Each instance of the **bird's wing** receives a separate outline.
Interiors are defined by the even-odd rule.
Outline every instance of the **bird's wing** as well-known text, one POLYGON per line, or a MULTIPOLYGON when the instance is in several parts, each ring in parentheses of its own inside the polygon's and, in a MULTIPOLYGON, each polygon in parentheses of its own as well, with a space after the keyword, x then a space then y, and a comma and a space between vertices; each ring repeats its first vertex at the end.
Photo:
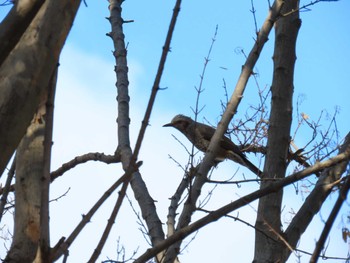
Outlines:
POLYGON ((197 123, 195 124, 199 127, 196 130, 200 132, 200 134, 204 140, 210 141, 215 132, 215 129, 210 126, 201 123, 197 123))
MULTIPOLYGON (((236 153, 242 157, 245 157, 245 154, 242 152, 241 151, 238 146, 233 143, 230 139, 225 136, 221 139, 220 144, 220 146, 226 150, 232 151, 236 153)), ((215 132, 215 129, 207 125, 199 123, 196 124, 199 125, 206 127, 205 128, 201 128, 199 129, 201 134, 205 140, 210 141, 215 132)))
POLYGON ((239 155, 243 157, 245 157, 245 154, 241 151, 237 145, 233 143, 230 139, 225 136, 224 136, 221 141, 220 143, 221 147, 227 150, 234 152, 239 155))

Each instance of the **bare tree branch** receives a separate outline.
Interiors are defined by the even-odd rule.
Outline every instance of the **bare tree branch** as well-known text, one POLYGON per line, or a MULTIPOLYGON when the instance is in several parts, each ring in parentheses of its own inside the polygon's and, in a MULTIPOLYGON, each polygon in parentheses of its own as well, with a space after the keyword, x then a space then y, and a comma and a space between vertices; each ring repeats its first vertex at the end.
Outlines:
POLYGON ((278 191, 284 187, 300 180, 316 172, 335 165, 344 161, 349 161, 350 157, 350 145, 347 145, 346 151, 330 159, 320 163, 318 163, 311 167, 307 168, 302 171, 293 174, 276 182, 270 184, 264 188, 251 193, 212 212, 208 215, 194 222, 193 223, 178 230, 172 235, 156 246, 147 250, 147 251, 134 261, 134 263, 141 263, 145 262, 161 251, 169 247, 180 240, 182 240, 189 235, 197 231, 204 226, 217 220, 231 212, 232 212, 262 197, 278 191))
POLYGON ((330 231, 339 212, 341 207, 345 200, 350 188, 350 176, 348 175, 340 190, 338 198, 327 220, 325 224, 325 226, 317 243, 316 247, 312 256, 310 260, 310 263, 315 263, 317 262, 321 252, 323 248, 330 231))
MULTIPOLYGON (((144 218, 145 218, 150 232, 152 244, 155 244, 164 239, 164 235, 160 221, 156 212, 153 200, 148 193, 146 186, 140 175, 135 168, 136 163, 141 146, 150 118, 152 110, 157 93, 159 90, 160 82, 168 53, 170 49, 170 45, 178 14, 179 14, 181 1, 177 0, 173 11, 173 15, 169 27, 158 68, 146 110, 132 155, 124 160, 128 163, 123 163, 124 168, 126 171, 126 177, 118 198, 115 209, 119 210, 126 193, 129 182, 130 182, 134 192, 136 200, 140 203, 140 207, 144 218), (144 199, 138 198, 142 195, 146 196, 144 199)), ((111 1, 110 10, 115 13, 116 22, 114 23, 111 19, 112 29, 114 25, 121 27, 120 18, 121 6, 122 1, 119 0, 111 1)), ((127 104, 128 102, 126 96, 122 102, 127 104)), ((116 52, 123 52, 126 48, 119 50, 116 52)), ((122 32, 121 28, 116 31, 122 32)), ((123 39, 123 35, 118 36, 123 39)), ((160 255, 157 257, 161 258, 163 256, 160 255)), ((127 83, 121 83, 125 85, 127 83)), ((121 103, 117 104, 120 106, 121 103)))
POLYGON ((195 171, 198 167, 199 166, 195 167, 197 168, 191 167, 189 172, 185 174, 178 187, 176 191, 172 197, 169 199, 171 200, 170 205, 168 209, 167 224, 167 237, 171 236, 175 231, 175 224, 176 220, 175 219, 177 215, 176 211, 180 203, 181 198, 184 192, 191 183, 192 180, 195 173, 195 171))
POLYGON ((99 161, 107 164, 116 163, 120 162, 120 156, 114 155, 106 155, 103 153, 95 152, 91 152, 93 153, 89 153, 79 156, 78 156, 71 160, 66 163, 62 164, 62 166, 56 170, 52 172, 51 173, 51 182, 52 182, 60 176, 62 176, 64 173, 80 164, 82 164, 89 161, 99 161))
MULTIPOLYGON (((338 180, 343 172, 344 172, 348 163, 347 158, 344 161, 335 166, 323 171, 316 184, 314 188, 305 201, 302 206, 294 217, 292 221, 286 230, 284 234, 290 245, 295 248, 302 234, 310 223, 314 215, 320 210, 321 206, 327 197, 330 193, 334 185, 334 182, 338 180)), ((345 153, 349 149, 350 141, 350 132, 346 137, 343 144, 339 150, 339 154, 345 153)), ((286 260, 289 256, 290 252, 289 250, 284 252, 284 257, 286 260)))
POLYGON ((68 249, 73 242, 85 226, 88 222, 89 223, 92 217, 95 213, 101 206, 111 195, 124 181, 126 177, 126 174, 125 174, 119 178, 101 197, 89 211, 85 216, 84 214, 81 222, 80 222, 67 239, 64 238, 66 237, 62 237, 58 243, 54 247, 51 252, 51 256, 52 262, 56 260, 64 254, 65 254, 68 249))
POLYGON ((132 154, 130 143, 129 126, 130 122, 129 111, 129 97, 128 88, 129 82, 128 77, 127 52, 124 38, 122 12, 122 4, 123 0, 110 0, 109 5, 110 17, 107 19, 111 22, 112 32, 108 34, 113 40, 115 50, 114 53, 116 64, 115 70, 117 79, 116 87, 117 85, 118 116, 117 120, 118 126, 118 147, 116 153, 120 155, 123 168, 126 173, 126 179, 123 184, 122 188, 118 197, 107 224, 99 241, 88 262, 95 262, 100 254, 103 247, 111 230, 124 198, 132 173, 138 171, 134 169, 136 158, 135 161, 131 160, 132 154))
MULTIPOLYGON (((183 212, 180 216, 176 231, 179 231, 188 225, 191 219, 192 214, 196 209, 196 202, 201 193, 201 189, 207 180, 207 175, 214 163, 214 159, 219 147, 219 142, 224 135, 233 116, 236 112, 243 93, 249 78, 250 77, 255 64, 259 57, 261 51, 268 38, 268 36, 272 28, 274 23, 277 19, 282 5, 282 1, 276 1, 270 11, 259 33, 256 41, 244 65, 240 76, 230 100, 220 122, 219 123, 214 135, 211 140, 208 150, 204 157, 203 161, 200 166, 194 181, 191 192, 184 206, 183 212)), ((168 248, 166 259, 165 257, 164 263, 172 263, 176 257, 180 247, 181 241, 168 248)))

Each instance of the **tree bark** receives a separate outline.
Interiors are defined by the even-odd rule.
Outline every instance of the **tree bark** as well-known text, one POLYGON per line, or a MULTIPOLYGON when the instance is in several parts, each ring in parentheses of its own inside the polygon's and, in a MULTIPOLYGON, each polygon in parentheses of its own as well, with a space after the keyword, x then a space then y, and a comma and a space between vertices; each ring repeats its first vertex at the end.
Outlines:
POLYGON ((36 254, 40 237, 40 217, 41 195, 41 191, 43 171, 43 159, 44 153, 43 149, 44 133, 45 124, 35 120, 29 127, 17 150, 16 161, 15 208, 15 217, 13 241, 9 252, 4 262, 33 262, 36 254))
POLYGON ((15 209, 14 233, 12 245, 5 262, 49 262, 50 245, 49 224, 49 196, 50 174, 50 168, 52 137, 53 115, 53 105, 57 76, 57 70, 55 70, 50 82, 50 86, 47 93, 43 95, 41 102, 31 124, 17 149, 16 160, 15 209))
MULTIPOLYGON (((118 117, 117 121, 118 125, 118 144, 117 153, 121 155, 121 160, 124 170, 126 171, 129 165, 132 154, 130 145, 129 130, 130 121, 129 112, 129 103, 130 99, 128 89, 129 85, 127 59, 127 52, 124 39, 123 26, 124 21, 121 16, 122 10, 121 5, 123 1, 115 0, 110 2, 110 7, 109 5, 110 15, 109 20, 113 31, 109 35, 113 41, 115 50, 114 53, 116 64, 115 70, 117 77, 117 84, 116 82, 118 97, 117 95, 118 107, 118 117)), ((139 204, 142 214, 149 231, 149 235, 152 245, 154 246, 164 239, 164 234, 161 221, 156 211, 156 207, 153 200, 139 171, 133 173, 130 183, 136 199, 139 204)), ((158 261, 161 261, 162 255, 158 255, 158 261)))
POLYGON ((67 0, 58 1, 50 0, 46 0, 19 42, 11 52, 0 68, 0 147, 2 155, 0 159, 0 174, 2 174, 7 164, 25 133, 35 112, 41 97, 57 64, 58 58, 71 26, 80 3, 80 0, 71 1, 67 0))
MULTIPOLYGON (((288 16, 280 18, 275 24, 275 49, 273 57, 274 65, 273 80, 271 90, 272 95, 271 112, 269 123, 267 150, 263 174, 265 179, 276 178, 284 178, 287 166, 287 157, 290 140, 290 131, 292 119, 292 105, 294 68, 296 57, 295 51, 297 35, 301 24, 298 13, 298 11, 288 16)), ((278 192, 264 197, 259 200, 256 224, 255 246, 254 263, 273 262, 280 262, 282 250, 282 243, 276 241, 280 240, 282 236, 280 220, 283 191, 278 192)), ((298 8, 298 0, 289 0, 284 3, 281 14, 298 8)), ((262 181, 261 185, 261 189, 271 184, 271 181, 262 181)))
POLYGON ((28 27, 40 8, 44 2, 44 0, 17 0, 19 1, 14 1, 14 5, 8 14, 5 18, 0 25, 0 67, 4 61, 11 51, 15 46, 18 42, 25 31, 28 27), (12 30, 15 28, 17 30, 12 30))

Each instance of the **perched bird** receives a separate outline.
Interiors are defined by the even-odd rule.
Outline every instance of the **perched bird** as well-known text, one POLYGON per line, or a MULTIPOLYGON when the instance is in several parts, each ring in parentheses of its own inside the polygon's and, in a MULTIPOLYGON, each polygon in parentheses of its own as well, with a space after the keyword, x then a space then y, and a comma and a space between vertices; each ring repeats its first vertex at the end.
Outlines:
MULTIPOLYGON (((199 150, 203 152, 206 152, 209 146, 210 141, 215 132, 215 129, 208 125, 197 122, 193 120, 189 117, 182 115, 176 115, 171 121, 170 123, 163 125, 163 127, 173 127, 182 132, 193 145, 199 150)), ((258 176, 262 177, 262 171, 249 161, 244 154, 230 139, 225 136, 220 140, 220 145, 217 156, 215 161, 220 162, 225 159, 229 159, 246 167, 258 176)))

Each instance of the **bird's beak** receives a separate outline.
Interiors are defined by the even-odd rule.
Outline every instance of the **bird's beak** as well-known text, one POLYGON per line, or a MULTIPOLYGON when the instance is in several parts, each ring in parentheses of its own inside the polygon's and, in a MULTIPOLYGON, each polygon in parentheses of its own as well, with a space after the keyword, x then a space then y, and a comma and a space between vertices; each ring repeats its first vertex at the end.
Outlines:
POLYGON ((173 127, 173 124, 172 123, 168 123, 168 124, 163 125, 163 127, 173 127))

